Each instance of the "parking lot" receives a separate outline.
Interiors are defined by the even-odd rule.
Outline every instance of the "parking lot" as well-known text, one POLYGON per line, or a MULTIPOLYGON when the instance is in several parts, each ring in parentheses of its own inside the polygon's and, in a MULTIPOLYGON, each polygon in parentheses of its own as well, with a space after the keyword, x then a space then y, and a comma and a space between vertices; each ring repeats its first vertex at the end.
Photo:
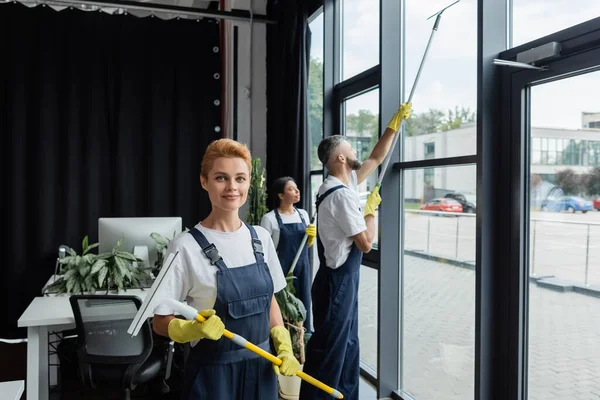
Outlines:
MULTIPOLYGON (((552 276, 579 284, 600 285, 600 212, 596 211, 584 214, 578 213, 532 212, 530 227, 530 276, 552 276)), ((435 215, 435 213, 424 213, 409 209, 405 214, 405 250, 420 252, 463 262, 475 262, 476 219, 474 215, 463 214, 449 215, 435 215)))
MULTIPOLYGON (((404 302, 403 339, 403 389, 417 400, 465 400, 474 398, 474 335, 475 313, 475 271, 411 256, 406 256, 402 293, 404 302)), ((562 399, 597 400, 600 396, 600 299, 576 293, 559 293, 530 284, 529 331, 529 400, 557 400, 562 399)), ((377 332, 377 271, 363 266, 359 295, 359 334, 361 341, 361 360, 376 369, 377 332)))

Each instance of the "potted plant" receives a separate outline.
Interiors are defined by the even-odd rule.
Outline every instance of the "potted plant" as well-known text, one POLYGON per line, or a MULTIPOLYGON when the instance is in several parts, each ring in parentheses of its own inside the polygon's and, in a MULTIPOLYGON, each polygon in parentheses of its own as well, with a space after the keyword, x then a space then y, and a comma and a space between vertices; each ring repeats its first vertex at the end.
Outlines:
POLYGON ((250 182, 250 187, 248 197, 249 210, 246 217, 246 222, 250 225, 260 225, 262 218, 268 211, 268 207, 266 206, 267 194, 265 186, 266 181, 264 168, 262 167, 260 158, 254 158, 252 161, 252 168, 250 182))
MULTIPOLYGON (((295 290, 293 283, 294 276, 287 275, 286 279, 287 283, 286 287, 275 295, 276 300, 280 308, 284 323, 290 334, 294 355, 302 367, 305 361, 305 345, 307 338, 305 338, 305 329, 303 325, 306 318, 306 309, 302 301, 295 296, 295 290)), ((279 375, 279 393, 282 398, 287 399, 298 399, 301 385, 301 379, 296 376, 290 377, 279 375)))
POLYGON ((106 288, 107 292, 116 286, 116 290, 122 290, 126 288, 136 287, 140 287, 142 282, 148 275, 150 267, 143 264, 143 260, 128 252, 119 250, 125 240, 122 236, 113 248, 111 252, 103 253, 98 255, 98 259, 106 261, 105 269, 101 271, 104 276, 103 280, 98 279, 102 284, 101 288, 106 288))
MULTIPOLYGON (((176 236, 176 232, 173 233, 173 237, 169 238, 165 237, 158 233, 154 232, 149 236, 156 241, 157 259, 152 268, 152 272, 155 277, 158 276, 164 262, 168 247, 169 242, 176 236)), ((183 231, 183 233, 190 231, 186 228, 183 231)))
POLYGON ((45 290, 54 291, 58 293, 79 293, 90 292, 94 293, 101 285, 104 279, 104 272, 106 265, 106 260, 97 258, 99 257, 89 251, 99 246, 97 242, 89 246, 88 237, 86 235, 82 241, 82 252, 80 256, 73 248, 69 248, 69 256, 64 257, 59 260, 60 266, 58 273, 59 276, 57 280, 45 288, 45 290))
POLYGON ((111 252, 96 254, 89 252, 98 246, 98 242, 90 245, 86 235, 82 242, 82 252, 80 256, 73 248, 69 248, 69 255, 59 260, 61 267, 58 273, 59 278, 45 289, 58 293, 80 293, 89 292, 94 293, 98 290, 109 290, 116 287, 117 290, 138 286, 147 273, 148 268, 144 267, 141 260, 130 253, 119 250, 123 242, 123 237, 118 241, 111 252))

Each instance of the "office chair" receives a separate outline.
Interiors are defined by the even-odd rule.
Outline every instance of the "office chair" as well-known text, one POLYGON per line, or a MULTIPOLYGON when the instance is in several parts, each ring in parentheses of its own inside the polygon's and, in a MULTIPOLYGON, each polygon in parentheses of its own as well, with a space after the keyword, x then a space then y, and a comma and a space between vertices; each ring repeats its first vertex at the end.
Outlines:
MULTIPOLYGON (((77 355, 80 378, 85 385, 95 389, 100 385, 109 385, 117 383, 124 390, 124 399, 129 400, 131 393, 138 385, 148 383, 159 377, 166 363, 168 342, 162 343, 158 346, 154 346, 151 325, 147 320, 137 336, 131 337, 127 330, 142 302, 137 296, 106 295, 71 295, 70 300, 76 323, 76 329, 78 334, 77 355)), ((169 388, 162 379, 160 392, 168 394, 169 388)))

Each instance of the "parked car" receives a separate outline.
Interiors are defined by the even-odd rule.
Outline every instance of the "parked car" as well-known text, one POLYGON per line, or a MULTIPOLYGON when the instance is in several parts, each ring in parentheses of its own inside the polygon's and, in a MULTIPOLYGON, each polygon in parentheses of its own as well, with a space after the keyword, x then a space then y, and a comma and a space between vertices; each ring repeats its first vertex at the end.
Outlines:
POLYGON ((562 196, 557 198, 549 198, 543 201, 541 208, 544 211, 552 211, 559 212, 563 211, 574 212, 580 211, 583 213, 593 210, 593 205, 592 201, 586 200, 580 197, 576 196, 562 196))
POLYGON ((474 195, 470 195, 459 193, 454 192, 452 193, 448 193, 443 197, 453 199, 460 203, 462 207, 462 212, 467 213, 474 213, 476 210, 476 201, 474 195))
POLYGON ((447 198, 435 198, 420 206, 420 210, 431 211, 454 212, 459 213, 463 211, 461 204, 457 201, 453 199, 447 198))
POLYGON ((594 200, 593 201, 593 206, 596 210, 600 211, 600 197, 594 200))

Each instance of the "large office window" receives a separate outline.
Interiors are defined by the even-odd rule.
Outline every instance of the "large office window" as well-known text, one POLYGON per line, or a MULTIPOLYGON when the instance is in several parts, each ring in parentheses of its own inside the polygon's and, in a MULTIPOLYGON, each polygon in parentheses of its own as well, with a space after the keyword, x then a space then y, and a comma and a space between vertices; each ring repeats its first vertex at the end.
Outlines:
POLYGON ((476 166, 464 166, 407 170, 404 175, 404 226, 403 285, 401 289, 403 306, 402 359, 398 362, 403 364, 402 390, 415 399, 472 399, 474 379, 475 269, 475 211, 476 166))
POLYGON ((342 10, 340 22, 341 27, 342 53, 341 73, 340 82, 358 74, 378 64, 379 64, 379 2, 371 0, 340 0, 342 10))
MULTIPOLYGON (((564 290, 569 287, 591 288, 600 286, 600 269, 591 266, 600 266, 600 249, 596 245, 600 240, 600 213, 594 212, 592 200, 600 196, 600 169, 589 166, 589 144, 595 143, 570 138, 584 133, 600 138, 600 130, 586 131, 565 128, 578 128, 582 111, 598 107, 599 103, 590 96, 583 95, 576 89, 582 87, 600 87, 600 70, 531 88, 531 135, 535 133, 533 124, 553 129, 566 137, 547 139, 549 165, 556 157, 551 155, 556 141, 565 140, 567 156, 578 167, 566 168, 550 168, 532 163, 537 159, 532 156, 530 185, 531 206, 529 214, 529 273, 530 281, 528 291, 528 391, 529 399, 555 400, 565 398, 590 400, 598 397, 599 393, 596 383, 600 378, 600 323, 597 316, 600 311, 600 299, 574 289, 564 290), (556 115, 559 109, 546 99, 556 96, 565 99, 568 109, 560 108, 560 115, 556 115), (546 107, 539 107, 538 102, 544 103, 546 107)), ((532 153, 539 141, 532 140, 532 153)), ((545 146, 542 138, 542 153, 545 146)))
POLYGON ((322 170, 322 165, 318 159, 317 152, 318 145, 323 137, 323 37, 323 13, 319 12, 308 25, 311 32, 311 42, 309 72, 308 92, 309 98, 308 106, 309 110, 309 133, 311 153, 310 154, 310 170, 322 170))
MULTIPOLYGON (((463 0, 456 6, 447 10, 431 48, 413 99, 413 113, 405 125, 404 132, 405 140, 404 151, 405 161, 426 159, 423 143, 433 143, 437 144, 435 157, 452 157, 476 154, 476 128, 475 123, 477 92, 476 71, 477 48, 476 35, 477 29, 476 0, 463 0)), ((405 77, 407 92, 411 89, 432 27, 433 20, 426 20, 429 16, 448 5, 448 0, 421 1, 417 0, 406 0, 406 36, 411 39, 405 41, 405 77)))

